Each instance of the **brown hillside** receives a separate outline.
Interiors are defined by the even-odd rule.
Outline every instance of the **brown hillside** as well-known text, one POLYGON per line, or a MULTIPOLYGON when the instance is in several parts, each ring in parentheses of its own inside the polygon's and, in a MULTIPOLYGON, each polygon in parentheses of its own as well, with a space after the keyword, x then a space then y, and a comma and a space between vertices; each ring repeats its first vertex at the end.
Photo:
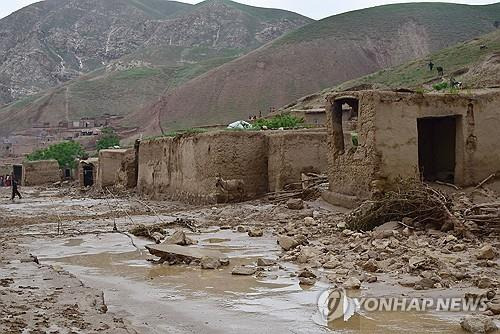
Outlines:
POLYGON ((190 81, 170 92, 151 108, 134 114, 130 120, 137 124, 143 124, 143 133, 154 133, 160 130, 159 123, 160 119, 163 130, 184 128, 213 123, 224 123, 266 110, 271 106, 280 106, 305 95, 375 71, 427 55, 432 52, 496 29, 500 16, 500 5, 475 6, 435 3, 419 3, 382 6, 335 16, 308 25, 239 59, 235 60, 190 81))

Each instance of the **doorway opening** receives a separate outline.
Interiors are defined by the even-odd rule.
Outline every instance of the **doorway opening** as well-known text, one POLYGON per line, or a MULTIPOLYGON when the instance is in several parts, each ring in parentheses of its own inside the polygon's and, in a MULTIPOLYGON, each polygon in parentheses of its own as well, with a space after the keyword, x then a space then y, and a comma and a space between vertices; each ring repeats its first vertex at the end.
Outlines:
POLYGON ((333 143, 336 154, 343 154, 345 150, 352 146, 356 146, 357 146, 357 140, 355 145, 353 141, 346 146, 345 131, 349 132, 351 133, 347 133, 348 137, 357 138, 357 134, 353 131, 356 127, 352 125, 357 123, 359 111, 359 100, 354 97, 342 97, 334 101, 332 112, 332 121, 333 143))
POLYGON ((83 175, 84 187, 88 187, 93 185, 94 183, 94 166, 92 165, 84 165, 83 168, 83 175))
POLYGON ((14 165, 13 168, 13 173, 14 177, 18 182, 22 184, 22 183, 23 165, 14 165))
POLYGON ((417 120, 418 134, 418 146, 419 168, 421 176, 424 180, 432 182, 439 181, 451 183, 455 183, 456 157, 456 144, 458 117, 454 116, 441 117, 423 118, 417 120))

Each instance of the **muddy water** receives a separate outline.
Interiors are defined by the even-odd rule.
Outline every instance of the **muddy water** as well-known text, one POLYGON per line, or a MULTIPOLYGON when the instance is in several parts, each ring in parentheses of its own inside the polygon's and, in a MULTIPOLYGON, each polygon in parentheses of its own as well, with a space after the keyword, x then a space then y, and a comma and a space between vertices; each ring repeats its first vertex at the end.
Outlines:
POLYGON ((319 294, 329 286, 325 283, 319 282, 312 288, 304 289, 299 286, 296 278, 291 277, 298 268, 290 264, 268 268, 259 278, 231 276, 233 265, 254 263, 257 257, 276 258, 279 252, 275 239, 269 235, 262 238, 250 238, 245 234, 213 228, 190 236, 199 241, 198 247, 220 250, 232 260, 230 266, 221 270, 205 271, 193 266, 154 265, 146 260, 152 258, 143 248, 148 242, 135 238, 135 242, 141 250, 134 248, 127 237, 120 234, 90 235, 76 238, 56 239, 30 241, 29 246, 42 262, 62 267, 76 275, 86 284, 104 291, 109 310, 126 318, 145 333, 277 333, 402 333, 460 333, 456 319, 449 321, 430 314, 410 313, 375 313, 368 316, 357 316, 350 322, 337 321, 327 324, 322 323, 317 311, 316 302, 319 294))

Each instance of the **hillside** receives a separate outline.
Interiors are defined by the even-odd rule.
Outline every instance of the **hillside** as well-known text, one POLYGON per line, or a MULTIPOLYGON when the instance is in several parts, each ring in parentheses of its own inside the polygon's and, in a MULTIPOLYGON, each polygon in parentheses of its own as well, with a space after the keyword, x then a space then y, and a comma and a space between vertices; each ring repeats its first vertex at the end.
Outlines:
POLYGON ((434 85, 443 81, 449 81, 450 77, 462 83, 463 89, 482 88, 500 86, 500 29, 493 32, 439 51, 428 56, 402 65, 382 70, 366 76, 345 82, 337 86, 304 97, 280 109, 280 113, 295 110, 306 110, 324 106, 326 96, 335 91, 366 89, 398 89, 433 90, 434 85), (444 67, 444 78, 438 75, 436 69, 430 71, 428 66, 430 60, 437 66, 444 67))
POLYGON ((422 57, 432 52, 495 30, 500 21, 500 4, 484 6, 473 6, 438 3, 418 3, 381 6, 334 16, 305 26, 259 49, 196 78, 167 93, 160 101, 151 108, 132 115, 130 121, 140 124, 150 123, 142 129, 144 133, 156 133, 160 130, 159 119, 163 129, 185 128, 200 124, 223 123, 247 117, 252 114, 258 114, 259 110, 267 111, 269 107, 283 105, 300 97, 382 69, 422 57))
POLYGON ((32 95, 108 65, 118 60, 122 63, 149 63, 152 55, 158 56, 150 61, 155 65, 176 65, 204 61, 211 58, 241 55, 311 21, 303 16, 283 10, 260 9, 231 2, 227 0, 209 0, 196 5, 164 0, 46 0, 23 8, 0 21, 0 106, 28 95, 32 95))

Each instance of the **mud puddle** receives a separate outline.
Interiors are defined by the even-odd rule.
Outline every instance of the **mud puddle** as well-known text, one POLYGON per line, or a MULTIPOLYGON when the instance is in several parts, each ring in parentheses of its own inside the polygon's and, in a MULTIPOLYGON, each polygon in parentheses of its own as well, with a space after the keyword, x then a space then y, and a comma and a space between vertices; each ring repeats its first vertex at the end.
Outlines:
POLYGON ((319 281, 313 288, 301 288, 293 275, 297 270, 296 266, 289 264, 267 268, 261 277, 242 277, 230 275, 234 265, 255 263, 257 257, 276 258, 280 252, 275 239, 270 235, 260 238, 250 238, 245 234, 215 228, 188 235, 200 243, 195 247, 215 249, 225 253, 231 260, 230 266, 220 270, 206 271, 194 266, 180 266, 154 265, 146 260, 153 258, 144 248, 148 241, 133 238, 140 251, 132 246, 130 240, 122 234, 90 235, 61 239, 38 239, 26 245, 42 262, 58 266, 74 274, 87 285, 104 291, 106 302, 110 311, 129 320, 144 333, 234 333, 238 332, 265 333, 399 333, 460 333, 460 327, 456 321, 444 320, 429 314, 407 313, 386 313, 372 314, 368 317, 360 317, 348 323, 337 321, 327 324, 322 323, 318 315, 316 302, 319 294, 330 286, 319 281))

